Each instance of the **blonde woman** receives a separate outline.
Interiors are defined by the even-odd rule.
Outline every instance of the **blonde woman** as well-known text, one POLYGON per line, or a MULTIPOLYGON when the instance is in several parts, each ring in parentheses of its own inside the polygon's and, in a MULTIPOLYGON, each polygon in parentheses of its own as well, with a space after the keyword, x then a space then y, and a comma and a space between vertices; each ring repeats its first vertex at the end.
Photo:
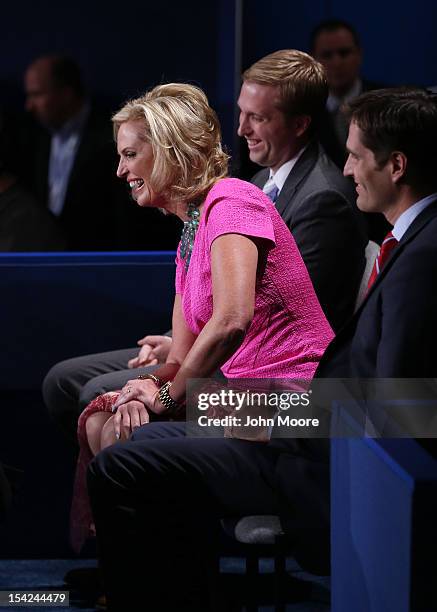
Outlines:
MULTIPOLYGON (((173 341, 166 363, 149 376, 129 381, 119 393, 105 394, 90 404, 80 418, 79 431, 81 445, 90 454, 96 454, 119 439, 127 440, 134 429, 152 420, 183 419, 186 382, 190 378, 209 377, 220 368, 226 378, 294 378, 310 380, 323 353, 333 334, 319 304, 307 271, 293 238, 269 198, 253 185, 227 176, 228 157, 222 148, 219 122, 205 95, 199 88, 185 84, 159 85, 140 98, 128 102, 113 118, 117 147, 120 158, 117 175, 129 185, 132 196, 140 207, 155 206, 185 222, 176 262, 176 291, 173 313, 173 341)), ((138 283, 147 283, 147 278, 139 278, 138 283)))

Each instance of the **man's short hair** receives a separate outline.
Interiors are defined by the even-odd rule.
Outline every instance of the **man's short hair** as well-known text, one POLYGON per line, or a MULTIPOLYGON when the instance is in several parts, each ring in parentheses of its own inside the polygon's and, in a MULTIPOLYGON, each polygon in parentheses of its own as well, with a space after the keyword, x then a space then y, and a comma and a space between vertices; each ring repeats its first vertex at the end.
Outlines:
POLYGON ((308 115, 312 118, 311 129, 324 110, 328 94, 328 84, 323 66, 308 54, 301 51, 288 49, 277 51, 262 58, 245 71, 242 76, 243 81, 250 81, 265 85, 278 86, 280 98, 280 110, 289 116, 296 115, 308 115))
POLYGON ((424 89, 405 87, 370 91, 352 100, 345 108, 345 113, 361 130, 363 144, 372 151, 378 165, 383 166, 388 160, 392 152, 397 151, 404 153, 408 161, 404 182, 421 191, 432 186, 437 186, 437 95, 424 89))
POLYGON ((312 52, 314 52, 317 40, 320 34, 327 32, 329 33, 334 32, 341 29, 345 29, 350 33, 357 48, 361 48, 359 37, 357 32, 351 24, 345 21, 336 19, 326 20, 319 23, 313 30, 310 35, 310 47, 312 52))

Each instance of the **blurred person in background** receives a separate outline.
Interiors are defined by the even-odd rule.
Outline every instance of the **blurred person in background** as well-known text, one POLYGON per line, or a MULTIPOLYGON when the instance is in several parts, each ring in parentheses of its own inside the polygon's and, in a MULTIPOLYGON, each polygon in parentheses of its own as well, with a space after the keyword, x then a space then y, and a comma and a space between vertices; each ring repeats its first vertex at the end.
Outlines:
POLYGON ((138 217, 126 190, 115 178, 116 158, 108 113, 91 101, 85 90, 79 66, 73 59, 60 55, 47 55, 35 59, 28 67, 25 74, 26 109, 35 121, 28 122, 23 131, 22 144, 28 163, 25 168, 17 167, 23 181, 41 204, 45 206, 56 216, 66 235, 68 250, 107 250, 122 249, 175 248, 177 241, 175 237, 176 227, 169 224, 164 232, 164 221, 158 213, 138 217))
MULTIPOLYGON (((348 122, 342 110, 342 106, 364 92, 385 87, 385 85, 363 78, 361 74, 362 56, 363 52, 357 32, 349 22, 341 20, 327 20, 318 24, 312 32, 310 41, 311 53, 325 68, 329 87, 329 93, 326 105, 326 111, 320 123, 319 130, 319 138, 322 145, 331 159, 342 169, 347 158, 346 143, 348 132, 348 122)), ((380 243, 391 227, 382 215, 377 213, 363 213, 367 224, 369 239, 380 243)))

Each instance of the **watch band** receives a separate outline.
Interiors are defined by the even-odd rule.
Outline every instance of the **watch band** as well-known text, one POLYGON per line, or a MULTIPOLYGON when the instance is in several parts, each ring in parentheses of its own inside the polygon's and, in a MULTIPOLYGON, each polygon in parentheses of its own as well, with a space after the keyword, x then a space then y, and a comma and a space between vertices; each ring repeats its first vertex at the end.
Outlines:
POLYGON ((176 414, 182 407, 182 405, 171 398, 169 391, 172 383, 169 381, 162 385, 158 393, 158 397, 159 399, 166 409, 166 412, 173 414, 176 414))

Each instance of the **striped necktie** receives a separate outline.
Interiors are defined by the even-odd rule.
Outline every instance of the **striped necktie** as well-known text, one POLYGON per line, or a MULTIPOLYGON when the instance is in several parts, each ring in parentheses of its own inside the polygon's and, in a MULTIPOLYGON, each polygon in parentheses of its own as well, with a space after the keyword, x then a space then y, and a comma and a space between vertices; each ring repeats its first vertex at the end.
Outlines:
POLYGON ((375 261, 368 283, 367 288, 368 292, 371 287, 384 266, 392 251, 398 243, 397 239, 393 236, 392 232, 389 232, 383 241, 378 254, 375 261))
POLYGON ((270 198, 273 203, 276 203, 276 201, 278 197, 279 190, 273 179, 274 178, 269 178, 267 182, 265 184, 263 188, 263 192, 270 198))

